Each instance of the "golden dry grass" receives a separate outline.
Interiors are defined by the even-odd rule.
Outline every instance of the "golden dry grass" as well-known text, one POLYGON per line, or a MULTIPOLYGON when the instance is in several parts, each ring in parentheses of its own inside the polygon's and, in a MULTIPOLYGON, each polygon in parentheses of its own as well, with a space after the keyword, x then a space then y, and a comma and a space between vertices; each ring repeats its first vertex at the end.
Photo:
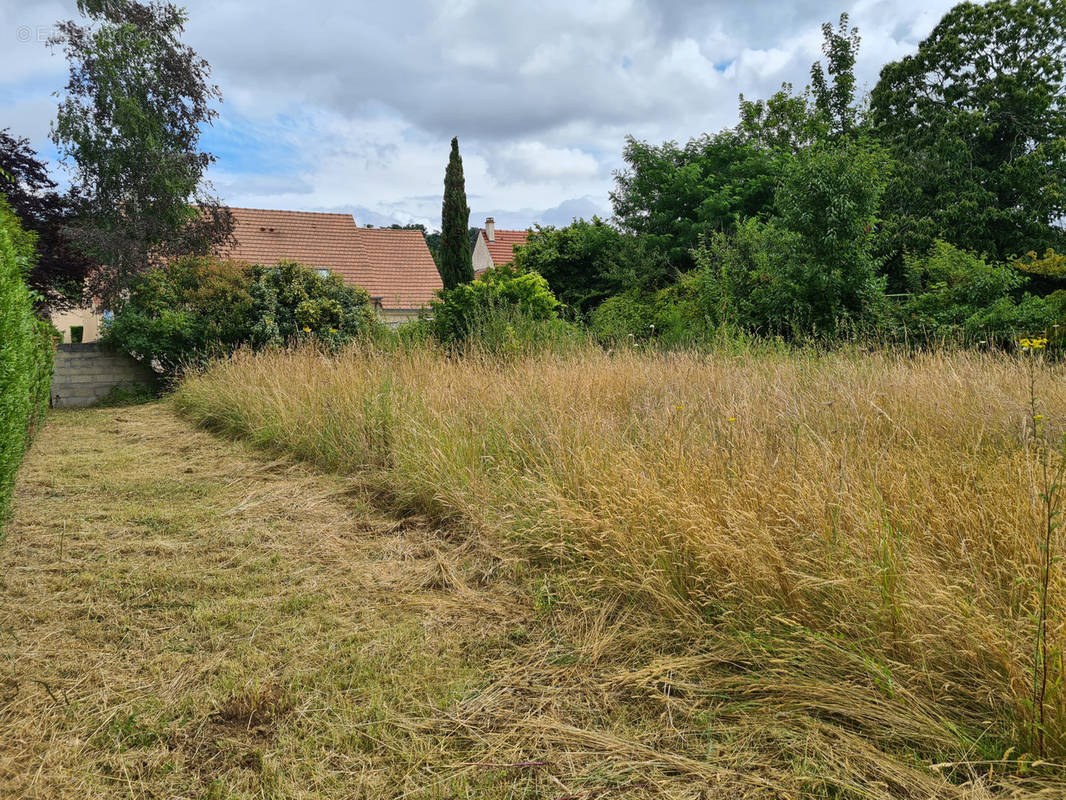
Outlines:
MULTIPOLYGON (((1010 792, 1059 796, 1065 791, 1066 701, 1062 687, 1064 576, 1056 567, 1050 587, 1052 672, 1046 707, 1047 759, 1034 765, 1032 687, 1042 519, 1040 459, 1029 432, 1028 371, 1019 358, 973 354, 610 354, 594 351, 502 361, 472 356, 456 360, 434 352, 370 353, 355 350, 333 360, 310 351, 239 356, 187 381, 177 395, 178 407, 198 422, 350 476, 373 501, 396 512, 419 513, 494 549, 535 607, 528 642, 494 666, 488 685, 428 724, 497 754, 487 761, 567 760, 574 773, 678 797, 714 796, 955 797, 1010 792)), ((1035 375, 1041 436, 1054 442, 1066 423, 1066 387, 1060 367, 1043 366, 1035 375)))

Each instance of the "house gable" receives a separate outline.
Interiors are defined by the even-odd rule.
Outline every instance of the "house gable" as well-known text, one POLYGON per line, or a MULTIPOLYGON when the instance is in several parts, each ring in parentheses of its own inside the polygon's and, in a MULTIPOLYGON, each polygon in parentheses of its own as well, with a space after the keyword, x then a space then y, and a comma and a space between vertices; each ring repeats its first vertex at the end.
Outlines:
POLYGON ((480 274, 489 268, 511 263, 514 258, 514 248, 527 242, 529 234, 526 230, 521 231, 496 229, 493 218, 487 218, 485 227, 479 230, 472 257, 475 274, 480 274))

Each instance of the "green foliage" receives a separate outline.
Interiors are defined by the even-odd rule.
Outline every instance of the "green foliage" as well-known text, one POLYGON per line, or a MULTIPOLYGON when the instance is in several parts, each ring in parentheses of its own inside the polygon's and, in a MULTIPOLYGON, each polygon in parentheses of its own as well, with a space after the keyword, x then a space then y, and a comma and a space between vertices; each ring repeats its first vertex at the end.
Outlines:
POLYGON ((793 85, 786 82, 781 88, 767 99, 748 100, 741 93, 739 105, 739 122, 735 132, 741 139, 756 146, 785 154, 798 152, 827 137, 828 127, 824 119, 813 112, 809 89, 801 95, 793 95, 793 85))
POLYGON ((930 341, 942 339, 1007 343, 1022 335, 1045 330, 1053 324, 1056 316, 1055 303, 1025 293, 1017 300, 1013 297, 1026 283, 1026 278, 1010 266, 987 260, 938 239, 925 254, 905 256, 906 274, 913 293, 898 311, 900 327, 905 328, 908 338, 930 341))
POLYGON ((888 251, 894 258, 893 276, 902 274, 902 251, 925 252, 937 237, 1001 261, 1030 250, 1060 247, 1064 238, 1061 223, 1066 206, 1066 111, 1063 107, 1064 52, 1061 44, 1066 33, 1066 4, 1058 0, 995 1, 985 4, 963 3, 950 10, 914 54, 884 67, 870 102, 875 129, 901 165, 887 193, 884 217, 888 251))
POLYGON ((366 291, 345 285, 337 275, 319 276, 316 271, 295 262, 282 262, 275 266, 253 266, 203 257, 189 257, 162 268, 153 269, 136 279, 124 304, 104 330, 104 341, 163 371, 168 378, 177 374, 184 366, 198 364, 212 357, 226 354, 242 346, 280 346, 302 339, 314 339, 334 346, 373 331, 377 324, 366 291))
POLYGON ((545 278, 556 297, 582 317, 607 298, 621 290, 632 270, 633 237, 628 236, 595 216, 591 221, 577 220, 567 227, 537 226, 524 246, 517 249, 513 263, 519 272, 536 272, 545 278))
POLYGON ((1030 251, 1022 257, 1015 260, 1012 265, 1020 271, 1033 275, 1056 279, 1066 279, 1066 254, 1058 253, 1052 248, 1047 248, 1041 256, 1034 251, 1030 251))
POLYGON ((815 147, 802 152, 791 163, 774 198, 781 216, 768 222, 750 219, 740 224, 733 234, 718 233, 709 237, 695 255, 702 271, 684 286, 689 315, 707 325, 726 323, 748 330, 779 334, 831 335, 877 324, 883 312, 883 281, 879 279, 874 251, 875 214, 888 164, 880 151, 862 143, 847 143, 837 147, 815 147))
POLYGON ((89 23, 60 22, 50 43, 63 48, 70 64, 70 75, 51 134, 63 158, 75 162, 73 195, 78 198, 77 224, 72 227, 78 248, 103 267, 93 273, 95 295, 114 308, 132 279, 162 257, 206 251, 229 235, 232 223, 227 212, 206 192, 202 177, 214 157, 197 149, 202 125, 217 116, 213 104, 221 97, 218 88, 208 83, 209 65, 180 39, 188 16, 184 10, 168 2, 141 3, 134 0, 79 0, 78 7, 89 23))
POLYGON ((0 528, 8 514, 17 470, 33 432, 40 423, 48 406, 52 372, 53 341, 49 324, 37 318, 33 312, 34 298, 26 284, 26 278, 33 266, 35 237, 24 230, 6 202, 0 197, 0 528))
POLYGON ((434 337, 443 344, 453 345, 474 340, 488 347, 506 347, 524 340, 549 339, 567 335, 568 327, 558 317, 559 302, 552 293, 547 281, 537 273, 519 271, 509 264, 487 271, 473 282, 461 284, 452 289, 441 289, 440 297, 431 303, 432 320, 430 324, 434 337))
POLYGON ((691 252, 703 237, 722 230, 732 230, 740 218, 765 216, 771 213, 774 187, 782 172, 786 156, 747 141, 739 134, 726 131, 715 135, 705 135, 692 140, 683 147, 674 142, 653 146, 629 137, 623 154, 628 168, 616 176, 616 186, 611 195, 615 214, 624 231, 639 237, 649 253, 659 257, 647 259, 636 279, 640 288, 659 288, 669 283, 678 270, 684 271, 695 265, 691 252))
POLYGON ((250 289, 253 320, 251 342, 255 347, 280 346, 309 337, 335 345, 372 333, 377 323, 367 292, 360 288, 346 285, 340 277, 332 273, 322 276, 312 269, 293 261, 282 261, 276 266, 256 266, 253 270, 253 280, 250 289))
POLYGON ((835 147, 814 147, 794 159, 776 195, 782 225, 797 236, 797 259, 785 268, 799 296, 810 312, 799 321, 803 328, 833 332, 841 320, 868 321, 880 312, 884 286, 878 277, 879 264, 874 254, 874 237, 880 200, 891 164, 880 149, 860 141, 835 147))
POLYGON ((829 132, 834 135, 846 136, 853 132, 859 123, 861 114, 855 103, 855 85, 854 66, 860 42, 857 28, 848 28, 848 15, 844 12, 840 17, 836 31, 829 22, 822 25, 823 39, 822 50, 827 62, 824 70, 820 62, 815 62, 811 69, 811 86, 816 108, 827 125, 829 132), (826 73, 831 80, 826 80, 826 73))
POLYGON ((438 259, 438 268, 445 289, 453 289, 463 283, 468 283, 474 279, 470 234, 468 229, 470 212, 467 203, 462 161, 459 151, 457 138, 452 139, 450 156, 445 175, 442 208, 442 227, 438 259))
POLYGON ((689 306, 710 324, 725 323, 745 330, 769 333, 780 333, 798 328, 802 319, 810 316, 802 275, 794 276, 793 271, 800 261, 798 237, 775 223, 745 220, 732 235, 716 234, 710 237, 696 253, 699 269, 687 276, 683 289, 689 300, 689 306))
POLYGON ((855 97, 854 65, 860 41, 857 29, 848 27, 848 14, 841 14, 837 29, 829 23, 823 24, 823 52, 827 63, 815 62, 811 68, 811 85, 800 95, 793 94, 793 86, 787 82, 767 100, 748 100, 741 94, 737 133, 744 141, 782 153, 797 153, 814 145, 854 134, 867 125, 865 114, 855 97))
POLYGON ((623 338, 686 341, 733 330, 790 337, 830 337, 902 327, 913 337, 965 337, 982 341, 1006 339, 1016 330, 1038 330, 1064 317, 1066 282, 1062 220, 1066 217, 1066 110, 1064 106, 1066 3, 1061 0, 997 0, 983 5, 963 3, 948 13, 916 53, 884 68, 868 113, 855 91, 854 67, 860 39, 846 16, 823 26, 823 60, 811 66, 811 84, 798 96, 787 83, 766 101, 741 99, 738 128, 696 138, 683 147, 672 141, 656 146, 629 138, 612 198, 622 237, 597 221, 538 231, 518 262, 545 275, 560 298, 587 318, 601 341, 623 338), (890 280, 894 291, 913 293, 890 314, 884 289, 890 280), (1033 276, 1029 288, 1038 296, 1022 295, 1019 271, 1033 276), (1012 269, 999 264, 1026 251, 1012 269), (957 248, 989 254, 987 262, 957 248), (903 252, 923 254, 904 263, 903 252))
POLYGON ((103 341, 161 369, 166 376, 173 376, 186 364, 198 363, 211 356, 231 351, 249 340, 253 323, 250 269, 242 264, 203 257, 186 257, 164 267, 155 268, 142 275, 132 284, 126 301, 104 329, 103 341))
POLYGON ((682 275, 676 283, 654 293, 631 291, 611 297, 599 306, 591 315, 590 328, 596 339, 602 343, 616 346, 628 343, 633 345, 654 340, 658 346, 671 347, 699 345, 716 338, 723 328, 718 288, 708 270, 697 268, 682 275))
POLYGON ((622 343, 626 340, 641 341, 654 337, 655 331, 655 320, 654 295, 633 290, 608 298, 591 313, 590 328, 594 336, 603 343, 622 343))

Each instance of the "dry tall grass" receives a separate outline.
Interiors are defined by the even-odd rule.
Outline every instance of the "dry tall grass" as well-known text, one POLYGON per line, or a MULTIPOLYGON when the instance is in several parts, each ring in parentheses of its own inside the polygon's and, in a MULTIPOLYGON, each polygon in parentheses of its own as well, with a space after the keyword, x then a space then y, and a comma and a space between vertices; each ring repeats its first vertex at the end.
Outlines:
MULTIPOLYGON (((732 764, 740 787, 754 774, 765 788, 843 796, 946 796, 950 787, 1024 786, 1061 792, 1066 743, 1066 695, 1062 662, 1066 586, 1061 568, 1053 570, 1048 597, 1051 676, 1045 702, 1047 756, 1036 764, 1033 694, 1043 518, 1041 452, 1033 446, 1028 367, 1017 357, 975 354, 608 354, 596 350, 504 362, 472 356, 454 360, 436 352, 370 353, 354 350, 334 359, 309 351, 238 356, 186 381, 177 394, 178 407, 204 425, 293 453, 330 470, 348 473, 393 508, 415 510, 498 543, 552 625, 569 632, 570 659, 547 655, 500 693, 466 703, 461 727, 528 742, 573 735, 581 747, 597 747, 587 726, 545 723, 515 686, 566 682, 579 665, 611 665, 587 691, 614 697, 619 710, 633 692, 656 692, 663 700, 629 757, 638 763, 666 750, 697 777, 702 764, 732 764)), ((1040 436, 1055 442, 1066 424, 1066 387, 1060 367, 1042 366, 1034 373, 1040 436)), ((1056 527, 1052 546, 1063 553, 1063 533, 1056 527)))

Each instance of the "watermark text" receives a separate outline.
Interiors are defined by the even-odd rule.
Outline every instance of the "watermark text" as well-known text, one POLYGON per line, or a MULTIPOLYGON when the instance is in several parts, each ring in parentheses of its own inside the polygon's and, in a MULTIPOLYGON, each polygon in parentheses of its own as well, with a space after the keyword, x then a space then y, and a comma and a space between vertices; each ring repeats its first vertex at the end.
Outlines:
POLYGON ((41 25, 35 26, 23 25, 17 27, 15 32, 17 41, 21 43, 46 43, 59 31, 55 25, 41 25))

